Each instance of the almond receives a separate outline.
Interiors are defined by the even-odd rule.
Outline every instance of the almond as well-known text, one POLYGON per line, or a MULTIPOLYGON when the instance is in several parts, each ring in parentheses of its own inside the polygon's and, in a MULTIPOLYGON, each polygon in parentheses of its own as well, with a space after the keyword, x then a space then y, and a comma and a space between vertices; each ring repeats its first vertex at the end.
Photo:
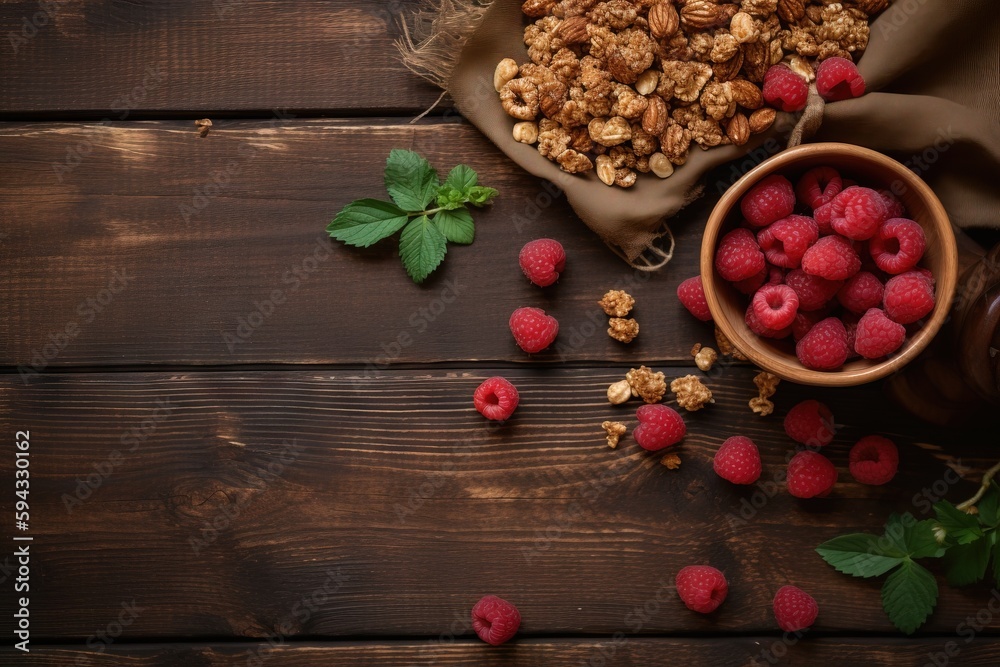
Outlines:
POLYGON ((735 55, 727 61, 713 64, 713 70, 715 77, 721 82, 730 81, 736 77, 742 68, 744 61, 744 56, 742 51, 737 51, 735 55))
POLYGON ((669 111, 666 102, 659 96, 653 95, 648 98, 649 102, 647 108, 642 117, 642 126, 644 131, 651 135, 658 136, 665 130, 669 117, 669 111))
POLYGON ((718 5, 710 0, 688 0, 680 11, 680 20, 687 27, 697 30, 707 29, 724 23, 733 17, 738 9, 735 5, 718 5), (734 11, 728 14, 724 7, 733 7, 734 11))
POLYGON ((557 31, 558 36, 567 44, 581 44, 587 42, 589 38, 587 29, 588 21, 586 17, 582 16, 576 16, 565 19, 560 25, 557 31))
POLYGON ((788 23, 793 23, 802 19, 805 15, 805 0, 778 0, 777 7, 777 15, 783 20, 788 23))
POLYGON ((659 39, 665 39, 671 37, 677 32, 679 25, 679 16, 677 10, 668 2, 664 1, 654 5, 650 8, 647 17, 649 29, 652 35, 659 39))
POLYGON ((742 113, 737 113, 726 123, 726 134, 732 143, 738 146, 745 144, 749 140, 750 134, 750 127, 748 118, 742 113))
POLYGON ((763 98, 761 90, 753 83, 745 79, 736 79, 731 81, 734 101, 740 106, 750 110, 755 110, 763 106, 763 98))
POLYGON ((773 123, 776 117, 776 110, 769 107, 764 107, 753 112, 748 119, 750 132, 756 134, 766 131, 773 123))

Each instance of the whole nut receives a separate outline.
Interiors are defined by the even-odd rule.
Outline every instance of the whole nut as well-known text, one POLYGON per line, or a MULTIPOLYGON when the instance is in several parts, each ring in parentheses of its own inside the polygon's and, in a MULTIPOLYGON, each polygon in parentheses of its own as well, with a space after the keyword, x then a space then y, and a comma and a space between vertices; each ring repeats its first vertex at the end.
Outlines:
POLYGON ((504 85, 518 75, 519 68, 516 61, 510 58, 505 58, 498 63, 495 70, 494 77, 494 86, 496 91, 500 92, 504 85))
POLYGON ((607 155, 598 155, 595 161, 597 175, 602 182, 609 186, 613 186, 615 179, 615 170, 612 158, 607 155))
POLYGON ((567 101, 568 95, 568 88, 560 81, 554 79, 544 82, 538 86, 539 107, 542 113, 548 118, 552 118, 557 115, 567 101))
POLYGON ((788 23, 795 23, 805 17, 805 8, 806 0, 778 0, 777 7, 777 13, 780 18, 788 23))
POLYGON ((659 72, 653 69, 649 69, 638 76, 634 88, 641 95, 648 95, 655 90, 659 82, 659 72))
POLYGON ((560 25, 556 32, 559 38, 563 40, 566 44, 581 44, 587 42, 589 39, 587 28, 588 20, 585 16, 576 16, 565 19, 560 25))
POLYGON ((687 0, 680 12, 680 20, 685 26, 697 30, 702 30, 725 24, 738 12, 739 8, 736 4, 716 4, 710 0, 687 0))
POLYGON ((744 61, 744 56, 742 51, 737 51, 734 56, 725 62, 717 63, 713 64, 713 70, 715 77, 721 82, 730 81, 736 77, 741 69, 744 61))
MULTIPOLYGON (((616 146, 628 141, 632 138, 631 126, 625 118, 619 116, 615 116, 607 120, 601 129, 598 137, 594 137, 595 141, 609 147, 616 146)), ((591 130, 591 135, 593 138, 593 130, 591 130)))
POLYGON ((664 153, 655 153, 649 157, 650 170, 661 179, 670 177, 674 172, 674 166, 664 153))
POLYGON ((652 35, 659 39, 666 39, 672 37, 678 30, 680 18, 677 11, 668 0, 664 0, 654 5, 649 9, 647 17, 649 29, 652 35))
POLYGON ((755 42, 761 34, 756 26, 753 18, 747 12, 739 12, 733 16, 730 25, 730 32, 732 36, 736 38, 740 44, 755 42))
POLYGON ((763 98, 761 90, 753 83, 745 79, 735 79, 730 82, 732 88, 734 101, 739 105, 750 110, 755 110, 763 106, 763 98))
POLYGON ((766 131, 773 123, 776 117, 776 110, 769 107, 764 107, 753 112, 748 119, 751 133, 756 134, 766 131))
POLYGON ((892 0, 855 0, 855 6, 870 17, 886 9, 892 0))
POLYGON ((607 390, 607 396, 610 403, 616 405, 622 404, 628 401, 632 396, 632 390, 627 380, 621 380, 610 385, 607 390))
POLYGON ((513 128, 513 138, 518 142, 531 145, 537 142, 538 138, 538 125, 534 122, 527 121, 516 123, 513 128))
POLYGON ((665 130, 669 117, 669 111, 666 102, 659 96, 653 95, 648 98, 649 102, 647 108, 642 117, 642 127, 644 131, 651 135, 658 136, 665 130))
POLYGON ((750 134, 750 127, 748 117, 742 113, 737 113, 726 123, 726 134, 732 143, 738 146, 742 146, 749 140, 750 134))

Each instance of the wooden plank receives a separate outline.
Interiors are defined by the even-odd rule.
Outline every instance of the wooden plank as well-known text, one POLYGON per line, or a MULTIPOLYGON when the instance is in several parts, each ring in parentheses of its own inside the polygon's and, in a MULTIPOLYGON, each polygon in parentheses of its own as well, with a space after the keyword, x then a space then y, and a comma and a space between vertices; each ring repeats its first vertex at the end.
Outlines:
POLYGON ((0 3, 0 71, 0 109, 9 114, 45 113, 63 117, 81 114, 118 120, 139 115, 192 112, 241 112, 277 109, 335 112, 357 112, 375 108, 403 113, 419 112, 433 104, 441 92, 404 68, 392 43, 398 35, 397 16, 414 10, 416 0, 295 0, 216 0, 194 3, 183 0, 143 1, 14 0, 0 3))
POLYGON ((789 667, 872 664, 887 667, 911 667, 915 665, 936 664, 993 666, 1000 662, 1000 641, 985 636, 966 643, 966 637, 903 639, 789 637, 788 642, 773 636, 668 639, 624 636, 592 639, 521 639, 497 648, 473 641, 409 643, 399 642, 362 642, 293 644, 273 646, 269 644, 180 644, 145 646, 112 645, 103 653, 70 646, 33 646, 31 655, 12 655, 11 648, 0 649, 0 655, 12 656, 15 664, 36 667, 62 667, 82 664, 76 660, 83 659, 88 667, 120 666, 147 667, 194 665, 201 667, 241 667, 272 662, 287 667, 327 667, 331 665, 406 667, 425 665, 475 665, 484 667, 574 665, 614 665, 618 667, 646 667, 650 665, 693 664, 708 667, 779 664, 789 667), (951 656, 944 652, 952 641, 951 656))
POLYGON ((711 203, 703 200, 675 223, 679 246, 672 266, 653 275, 630 269, 575 217, 558 188, 523 173, 470 125, 444 122, 416 125, 370 121, 221 121, 204 140, 185 122, 0 124, 0 219, 4 220, 0 252, 4 273, 0 294, 6 313, 0 320, 0 364, 50 370, 61 367, 154 364, 351 363, 383 367, 391 363, 461 360, 529 360, 514 344, 506 322, 517 306, 540 306, 559 318, 562 332, 555 348, 531 359, 540 362, 591 360, 688 360, 692 343, 713 341, 711 328, 688 316, 674 296, 677 283, 696 272, 701 223, 711 203), (502 192, 493 208, 476 212, 477 240, 470 246, 452 246, 442 268, 423 286, 414 285, 403 271, 394 239, 361 251, 330 242, 323 228, 342 206, 357 197, 387 197, 381 181, 385 158, 395 146, 416 149, 444 173, 460 160, 480 171, 482 181, 502 192), (544 291, 527 283, 516 262, 522 244, 543 235, 559 239, 566 247, 569 265, 560 283, 544 291), (605 336, 607 318, 595 303, 607 289, 624 286, 635 294, 642 334, 628 347, 605 336), (87 154, 67 164, 67 152, 87 154))
MULTIPOLYGON (((234 373, 48 374, 24 384, 11 374, 0 384, 0 434, 31 430, 31 615, 34 638, 86 638, 134 604, 141 609, 123 637, 263 637, 278 630, 289 636, 364 637, 437 637, 487 592, 509 598, 522 609, 525 636, 607 634, 622 631, 663 634, 775 632, 769 602, 778 586, 794 582, 813 592, 822 609, 817 632, 894 632, 880 607, 878 583, 839 575, 812 551, 818 543, 844 532, 877 530, 892 510, 930 516, 930 493, 962 500, 975 488, 942 464, 943 452, 960 456, 971 480, 995 454, 995 437, 989 432, 926 429, 883 405, 876 388, 837 392, 782 385, 775 417, 760 419, 745 404, 753 393, 750 369, 730 369, 711 381, 717 404, 685 417, 690 431, 679 452, 684 464, 673 472, 627 437, 616 451, 604 445, 601 420, 620 417, 633 426, 635 404, 615 408, 605 402, 604 388, 620 376, 615 369, 504 369, 523 396, 515 417, 505 427, 491 427, 470 407, 473 390, 494 368, 472 372, 422 369, 362 379, 356 371, 234 373), (830 499, 796 503, 777 483, 793 444, 783 433, 779 415, 807 395, 828 401, 843 429, 827 451, 840 470, 840 484, 830 499), (847 451, 858 436, 882 432, 899 442, 903 463, 899 476, 885 488, 854 484, 845 470, 847 451), (709 562, 727 572, 731 585, 729 600, 711 618, 688 612, 673 595, 671 577, 684 565, 709 562), (710 460, 722 440, 736 433, 751 436, 762 449, 766 470, 760 487, 735 488, 713 474, 710 460)), ((957 590, 942 585, 941 601, 926 630, 949 633, 992 601, 988 585, 957 590)), ((0 459, 1 478, 13 479, 13 455, 0 459)), ((14 497, 0 494, 0 515, 11 516, 14 497)), ((0 599, 0 615, 11 618, 14 595, 0 599)), ((1000 616, 983 623, 1000 629, 1000 616)))

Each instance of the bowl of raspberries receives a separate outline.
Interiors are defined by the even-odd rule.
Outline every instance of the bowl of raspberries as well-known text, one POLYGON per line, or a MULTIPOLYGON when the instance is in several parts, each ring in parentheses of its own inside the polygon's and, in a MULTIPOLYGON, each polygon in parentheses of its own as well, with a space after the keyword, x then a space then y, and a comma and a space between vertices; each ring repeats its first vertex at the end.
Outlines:
POLYGON ((846 144, 820 143, 791 148, 757 166, 728 189, 709 216, 701 247, 700 270, 704 299, 717 326, 737 349, 762 368, 791 381, 820 386, 851 386, 879 379, 903 367, 926 347, 945 321, 956 287, 958 268, 956 240, 946 213, 931 189, 905 165, 872 150, 846 144))

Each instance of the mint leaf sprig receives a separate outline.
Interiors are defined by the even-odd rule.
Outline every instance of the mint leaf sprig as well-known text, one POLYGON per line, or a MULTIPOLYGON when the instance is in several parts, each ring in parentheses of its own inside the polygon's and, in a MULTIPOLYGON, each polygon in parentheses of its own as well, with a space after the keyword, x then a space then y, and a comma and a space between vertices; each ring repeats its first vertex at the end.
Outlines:
POLYGON ((400 231, 399 253, 406 270, 415 283, 421 283, 441 264, 447 251, 447 243, 469 244, 473 242, 475 233, 473 218, 466 205, 482 207, 491 203, 498 193, 495 189, 478 185, 478 174, 466 165, 456 165, 443 183, 426 159, 409 150, 394 149, 390 152, 384 174, 384 184, 392 200, 363 199, 352 202, 343 208, 326 228, 331 237, 355 247, 367 247, 400 231))

